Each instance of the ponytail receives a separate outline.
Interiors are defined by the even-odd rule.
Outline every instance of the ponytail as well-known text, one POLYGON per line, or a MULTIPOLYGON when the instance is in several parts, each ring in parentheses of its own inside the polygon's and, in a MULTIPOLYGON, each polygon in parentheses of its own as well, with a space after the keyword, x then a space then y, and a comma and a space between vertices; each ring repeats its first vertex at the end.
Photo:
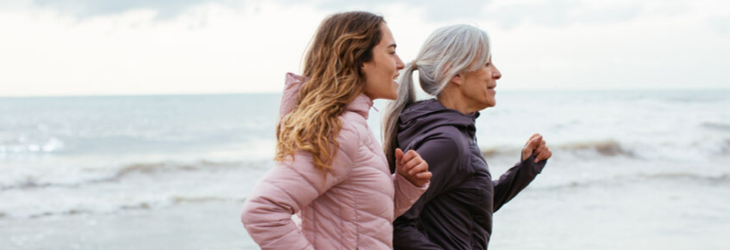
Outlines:
POLYGON ((399 123, 399 117, 406 107, 416 101, 413 79, 413 73, 418 69, 419 83, 422 89, 427 95, 438 96, 454 76, 460 73, 476 71, 488 62, 491 56, 488 36, 486 32, 474 26, 462 24, 444 27, 437 30, 429 36, 413 62, 406 68, 401 77, 398 92, 398 99, 389 103, 384 114, 383 130, 383 146, 390 168, 391 172, 395 173, 395 151, 398 146, 397 138, 399 123))

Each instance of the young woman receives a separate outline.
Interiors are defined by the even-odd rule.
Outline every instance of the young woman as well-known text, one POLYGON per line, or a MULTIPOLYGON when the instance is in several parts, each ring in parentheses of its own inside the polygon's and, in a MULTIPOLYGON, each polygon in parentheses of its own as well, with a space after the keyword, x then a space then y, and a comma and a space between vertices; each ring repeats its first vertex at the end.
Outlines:
POLYGON ((411 208, 394 222, 394 249, 486 249, 492 229, 492 214, 528 185, 543 168, 552 154, 539 134, 533 135, 523 149, 519 163, 494 182, 486 162, 477 144, 475 122, 480 110, 495 106, 496 80, 500 79, 501 73, 492 63, 488 38, 485 32, 475 27, 466 25, 457 25, 438 29, 429 37, 414 61, 407 66, 400 84, 398 99, 387 108, 384 128, 386 132, 384 146, 393 171, 397 165, 397 157, 391 152, 396 148, 416 150, 424 158, 433 174, 429 188, 411 208), (413 71, 418 71, 422 90, 437 98, 416 102, 412 78, 413 71))
POLYGON ((382 17, 366 12, 348 12, 331 16, 322 22, 306 55, 303 76, 288 74, 280 110, 281 118, 277 133, 276 165, 253 190, 245 202, 241 219, 249 234, 262 249, 392 249, 392 223, 395 218, 405 212, 427 188, 431 174, 425 161, 414 151, 394 150, 397 171, 391 175, 386 158, 366 122, 373 100, 379 98, 394 99, 398 96, 396 79, 404 65, 395 52, 396 45, 393 37, 382 17), (290 217, 297 213, 301 219, 301 225, 296 225, 290 217))

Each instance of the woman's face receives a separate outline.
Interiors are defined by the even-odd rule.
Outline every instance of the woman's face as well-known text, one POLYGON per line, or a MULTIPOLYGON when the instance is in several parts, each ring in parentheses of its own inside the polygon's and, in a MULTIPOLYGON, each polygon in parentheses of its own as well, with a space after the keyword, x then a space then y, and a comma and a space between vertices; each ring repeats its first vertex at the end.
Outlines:
POLYGON ((396 80, 399 75, 399 70, 404 69, 404 64, 395 52, 396 46, 393 36, 386 23, 380 23, 381 35, 381 41, 372 50, 373 55, 371 61, 363 63, 362 70, 365 77, 366 83, 363 93, 373 100, 378 99, 388 99, 393 100, 397 99, 398 95, 397 91, 398 87, 396 80))
POLYGON ((464 100, 471 110, 481 110, 486 108, 496 106, 496 101, 495 96, 496 80, 501 79, 501 72, 495 67, 490 58, 487 64, 484 65, 479 69, 475 71, 462 74, 462 79, 463 81, 461 89, 464 100))

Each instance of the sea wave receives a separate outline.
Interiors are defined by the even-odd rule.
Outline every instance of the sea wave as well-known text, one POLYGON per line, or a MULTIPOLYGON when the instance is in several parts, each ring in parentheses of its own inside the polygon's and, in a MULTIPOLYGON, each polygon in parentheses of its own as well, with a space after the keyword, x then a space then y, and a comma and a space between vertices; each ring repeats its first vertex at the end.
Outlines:
POLYGON ((641 172, 629 175, 621 174, 612 176, 607 178, 565 181, 560 183, 546 184, 541 187, 533 188, 537 190, 552 191, 566 189, 578 189, 594 187, 615 187, 618 185, 629 183, 639 183, 657 181, 675 181, 685 183, 689 181, 692 182, 706 184, 730 184, 730 173, 725 173, 705 174, 686 172, 668 172, 646 173, 641 172))
POLYGON ((47 139, 39 141, 32 141, 21 136, 21 138, 16 142, 6 142, 0 145, 0 154, 31 154, 52 153, 62 151, 65 149, 65 143, 57 137, 51 137, 47 139))
MULTIPOLYGON (((565 151, 579 154, 590 153, 594 153, 602 156, 611 157, 621 156, 626 157, 634 157, 637 155, 632 151, 623 146, 618 142, 614 140, 600 140, 596 141, 572 142, 563 144, 553 145, 549 145, 552 151, 565 151)), ((522 149, 505 147, 497 148, 492 147, 481 151, 485 157, 512 156, 521 151, 522 149)))
POLYGON ((42 208, 38 208, 34 210, 28 210, 16 213, 8 212, 0 212, 0 219, 12 218, 15 219, 31 219, 56 216, 72 216, 86 214, 113 214, 127 211, 160 209, 173 206, 192 203, 199 204, 204 203, 227 202, 234 202, 241 203, 246 200, 243 198, 234 198, 206 196, 192 196, 188 197, 178 196, 172 196, 162 200, 147 200, 94 207, 92 206, 83 206, 60 208, 48 207, 42 208))
POLYGON ((683 172, 668 172, 666 173, 654 173, 648 174, 640 173, 638 176, 642 178, 649 179, 657 179, 680 180, 691 180, 705 182, 725 182, 730 180, 730 174, 724 173, 717 175, 703 175, 695 173, 683 172))
POLYGON ((702 126, 700 127, 707 129, 715 130, 720 131, 730 132, 730 124, 723 123, 709 122, 705 122, 699 125, 702 126))
POLYGON ((32 189, 54 187, 60 187, 73 188, 87 185, 120 181, 131 176, 142 176, 171 174, 185 172, 199 172, 201 171, 210 172, 242 168, 254 169, 265 168, 267 164, 260 162, 230 161, 219 161, 202 160, 193 162, 174 162, 170 161, 143 163, 133 163, 121 165, 117 168, 103 169, 71 169, 68 171, 78 171, 69 175, 73 177, 65 178, 48 178, 48 174, 40 171, 35 175, 25 176, 22 178, 17 178, 0 182, 0 191, 19 189, 32 189))
POLYGON ((236 168, 245 165, 245 163, 241 161, 218 162, 218 161, 201 160, 193 163, 166 162, 146 163, 134 163, 125 165, 116 171, 116 174, 112 177, 115 179, 119 179, 132 174, 145 174, 166 173, 176 171, 208 171, 229 168, 236 168))
POLYGON ((220 197, 204 196, 192 197, 178 196, 174 196, 170 198, 173 200, 171 201, 175 204, 193 203, 197 203, 219 202, 232 201, 238 201, 242 202, 246 200, 244 198, 240 199, 233 199, 220 197))
POLYGON ((569 143, 557 146, 558 149, 570 151, 593 151, 603 156, 621 156, 634 157, 635 153, 627 149, 618 142, 614 140, 605 140, 603 141, 593 141, 581 142, 569 143))
POLYGON ((169 207, 205 204, 223 202, 240 202, 273 164, 269 163, 234 161, 202 161, 193 163, 160 162, 154 163, 139 163, 122 165, 105 176, 77 179, 72 182, 54 179, 25 183, 25 188, 21 189, 19 184, 7 190, 0 191, 0 200, 9 201, 0 203, 0 211, 7 218, 33 218, 53 216, 73 216, 81 214, 112 214, 132 210, 151 210, 169 207))

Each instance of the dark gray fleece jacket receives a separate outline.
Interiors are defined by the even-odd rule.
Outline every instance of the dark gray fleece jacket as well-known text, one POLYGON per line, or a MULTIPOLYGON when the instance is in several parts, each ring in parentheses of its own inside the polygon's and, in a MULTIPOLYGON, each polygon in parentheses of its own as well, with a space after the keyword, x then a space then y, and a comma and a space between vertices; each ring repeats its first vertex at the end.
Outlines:
POLYGON ((475 134, 476 130, 474 123, 479 113, 466 115, 452 109, 448 109, 435 99, 410 104, 399 117, 399 131, 397 137, 397 146, 405 151, 411 149, 416 150, 429 165, 429 169, 433 174, 429 188, 411 208, 394 222, 394 249, 446 249, 453 250, 478 249, 482 250, 487 248, 492 230, 492 214, 514 197, 532 181, 544 168, 546 161, 534 164, 534 155, 512 167, 494 182, 487 164, 476 142, 475 134))

